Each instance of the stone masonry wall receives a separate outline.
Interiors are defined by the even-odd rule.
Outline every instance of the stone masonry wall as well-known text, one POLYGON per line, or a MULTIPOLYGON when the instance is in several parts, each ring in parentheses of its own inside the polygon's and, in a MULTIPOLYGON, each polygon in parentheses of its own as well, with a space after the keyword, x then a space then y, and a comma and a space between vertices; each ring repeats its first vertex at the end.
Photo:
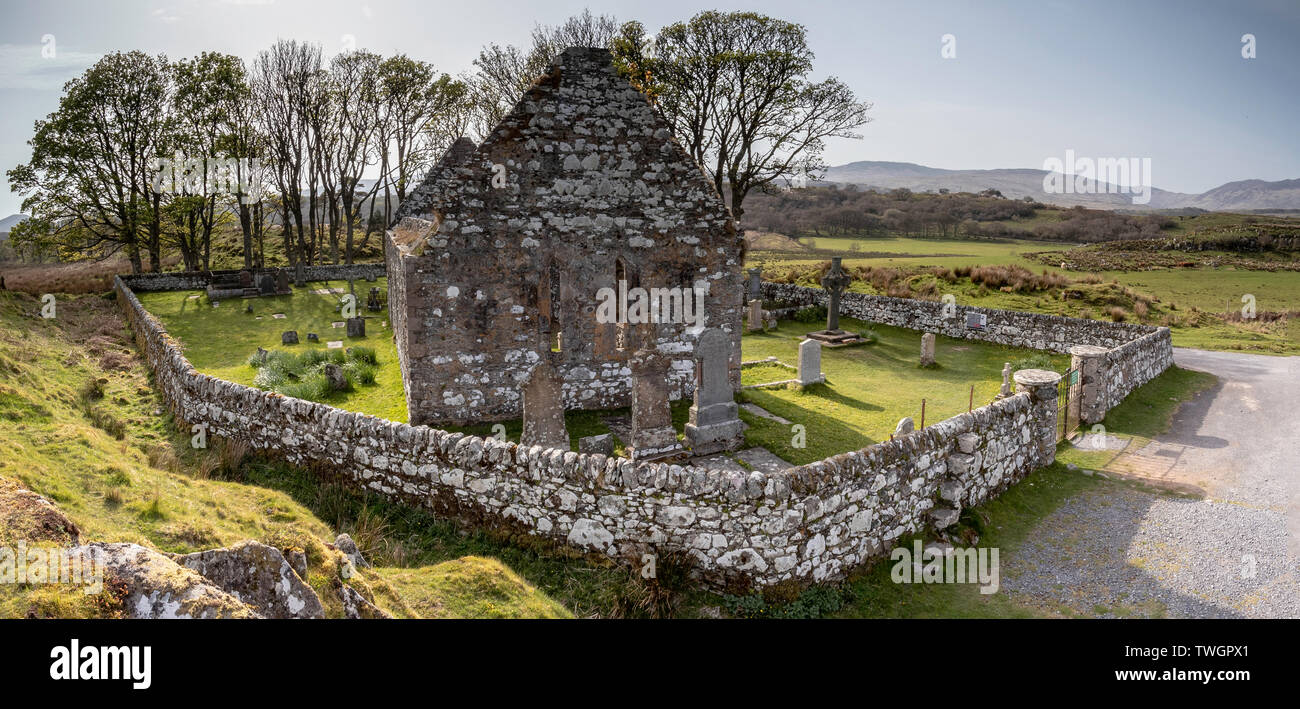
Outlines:
POLYGON ((1022 392, 899 438, 775 474, 731 472, 546 449, 388 421, 229 382, 196 372, 158 320, 146 311, 120 277, 114 289, 171 412, 184 423, 207 424, 212 435, 241 440, 294 463, 337 472, 358 487, 471 524, 509 528, 615 558, 639 560, 642 553, 684 552, 702 583, 728 589, 841 579, 852 567, 886 554, 899 537, 924 528, 941 495, 948 505, 974 505, 991 498, 1034 469, 1051 462, 1056 420, 1054 385, 1051 392, 1022 392))
MULTIPOLYGON (((1106 412, 1120 403, 1134 389, 1159 375, 1174 362, 1169 328, 1082 319, 1042 314, 955 305, 945 314, 945 303, 912 299, 904 299, 848 292, 842 296, 841 314, 858 319, 954 337, 1067 354, 1075 344, 1108 348, 1100 376, 1105 389, 1097 395, 1106 412), (981 330, 966 327, 967 313, 981 313, 987 316, 987 326, 981 330)), ((826 305, 827 296, 824 290, 794 285, 763 282, 761 288, 765 298, 807 305, 817 304, 826 305)))
POLYGON ((716 189, 672 135, 671 127, 642 94, 616 73, 607 49, 570 48, 526 91, 513 111, 476 147, 458 141, 401 206, 386 243, 391 307, 412 423, 451 424, 520 417, 519 385, 531 366, 545 355, 562 375, 565 409, 607 409, 630 405, 628 358, 641 347, 655 348, 671 362, 667 379, 672 400, 692 395, 695 339, 704 327, 720 327, 731 339, 735 353, 728 372, 738 386, 744 243, 716 189), (630 289, 702 290, 705 323, 659 322, 623 325, 597 318, 600 288, 618 290, 620 280, 630 289))

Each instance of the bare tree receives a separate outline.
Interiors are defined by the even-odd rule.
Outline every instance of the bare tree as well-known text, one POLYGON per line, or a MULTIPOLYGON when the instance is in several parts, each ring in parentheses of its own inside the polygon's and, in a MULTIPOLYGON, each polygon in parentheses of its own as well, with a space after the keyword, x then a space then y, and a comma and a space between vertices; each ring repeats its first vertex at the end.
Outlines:
POLYGON ((817 177, 825 167, 820 157, 828 138, 859 138, 852 130, 868 122, 869 103, 859 102, 848 87, 833 77, 815 83, 809 79, 813 57, 803 26, 754 13, 707 11, 663 29, 654 40, 650 72, 658 84, 659 104, 690 153, 704 167, 721 193, 728 194, 732 213, 738 221, 743 217, 743 200, 752 190, 762 189, 798 175, 817 177))
POLYGON ((312 173, 307 154, 311 140, 309 114, 314 85, 321 67, 321 48, 317 45, 282 39, 259 54, 254 64, 252 85, 259 127, 267 139, 267 154, 273 165, 274 182, 280 195, 281 224, 286 258, 290 265, 310 262, 309 244, 304 223, 303 182, 312 173))
MULTIPOLYGON (((357 191, 363 171, 378 159, 379 148, 375 142, 381 117, 379 81, 382 59, 379 55, 366 51, 356 51, 338 55, 330 63, 331 98, 338 121, 339 138, 335 143, 334 167, 337 171, 342 214, 346 225, 344 252, 344 263, 351 264, 353 260, 355 220, 365 197, 357 201, 357 191)), ((375 187, 370 192, 373 197, 375 187)))
POLYGON ((476 70, 468 84, 475 109, 474 127, 481 138, 501 121, 535 79, 568 47, 611 47, 620 32, 620 24, 613 16, 605 15, 594 16, 585 8, 582 13, 569 18, 559 25, 551 26, 536 25, 532 32, 531 45, 527 50, 511 45, 487 44, 473 62, 476 70))

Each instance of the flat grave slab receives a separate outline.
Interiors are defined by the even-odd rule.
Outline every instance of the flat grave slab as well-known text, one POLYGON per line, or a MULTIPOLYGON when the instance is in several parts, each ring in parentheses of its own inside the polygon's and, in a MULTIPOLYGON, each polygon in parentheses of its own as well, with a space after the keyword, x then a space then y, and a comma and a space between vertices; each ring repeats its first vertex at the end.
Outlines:
POLYGON ((747 402, 740 404, 740 407, 746 411, 762 418, 768 419, 784 425, 792 425, 792 422, 782 417, 772 413, 761 407, 756 404, 747 402))

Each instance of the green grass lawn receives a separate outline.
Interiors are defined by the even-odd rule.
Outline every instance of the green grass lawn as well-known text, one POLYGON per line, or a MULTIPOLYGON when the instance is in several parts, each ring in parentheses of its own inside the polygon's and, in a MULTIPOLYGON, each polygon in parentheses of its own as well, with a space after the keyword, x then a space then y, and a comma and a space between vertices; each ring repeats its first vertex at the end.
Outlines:
MULTIPOLYGON (((1041 608, 1022 605, 1003 589, 993 594, 981 594, 976 584, 900 584, 891 580, 892 561, 887 558, 861 569, 834 590, 832 608, 823 614, 838 617, 879 618, 953 617, 990 618, 1077 615, 1067 608, 1041 608)), ((1151 492, 1162 492, 1140 484, 1068 471, 1067 463, 1098 467, 1101 463, 1094 454, 1076 449, 1067 441, 1058 445, 1056 463, 1033 472, 998 497, 963 513, 962 525, 979 533, 978 547, 998 548, 1001 579, 1016 574, 1014 553, 1019 545, 1032 534, 1036 526, 1069 498, 1089 489, 1135 487, 1151 492)), ((1151 438, 1168 430, 1177 407, 1216 382, 1214 376, 1175 367, 1133 392, 1126 400, 1110 412, 1104 421, 1108 434, 1129 437, 1151 438)), ((828 587, 807 595, 823 597, 833 592, 828 587)), ((915 536, 899 542, 910 547, 915 536)), ((777 604, 774 608, 778 613, 786 608, 777 604)), ((1103 608, 1098 613, 1114 612, 1103 608)))
MULTIPOLYGON (((806 428, 806 448, 795 448, 792 427, 742 411, 741 415, 749 426, 745 436, 750 444, 763 446, 792 463, 804 464, 887 440, 901 418, 910 416, 920 426, 922 398, 926 401, 925 423, 932 424, 969 410, 973 384, 975 408, 989 403, 1000 389, 1003 364, 1036 356, 1061 373, 1068 369, 1069 357, 981 342, 936 336, 936 368, 919 368, 920 332, 842 318, 841 326, 853 332, 874 331, 877 340, 870 344, 822 350, 822 370, 828 382, 801 391, 795 388, 744 389, 739 397, 806 428)), ((792 365, 797 363, 799 342, 819 326, 783 320, 775 331, 745 335, 742 340, 743 360, 757 360, 772 356, 792 365)), ((768 381, 793 378, 792 370, 766 365, 743 371, 744 384, 771 377, 768 381)))
POLYGON ((295 288, 295 295, 228 300, 213 309, 201 291, 144 292, 136 294, 144 307, 161 320, 168 332, 181 342, 187 359, 201 372, 233 382, 252 386, 257 372, 246 360, 259 348, 299 352, 309 349, 327 349, 327 341, 343 341, 345 347, 362 345, 376 349, 377 365, 375 384, 356 386, 353 391, 336 393, 325 402, 345 410, 361 412, 400 422, 408 422, 399 364, 386 309, 373 314, 365 309, 366 294, 373 285, 386 293, 386 278, 375 284, 357 281, 358 315, 367 316, 366 338, 347 338, 345 328, 335 328, 330 325, 343 319, 336 309, 342 294, 317 294, 312 291, 331 288, 349 289, 346 281, 309 282, 305 288, 295 288), (281 332, 296 329, 301 344, 287 346, 281 345, 281 332), (320 343, 307 342, 308 332, 318 333, 320 343), (254 314, 245 313, 245 306, 252 304, 254 314), (284 319, 271 317, 276 313, 284 313, 284 319))

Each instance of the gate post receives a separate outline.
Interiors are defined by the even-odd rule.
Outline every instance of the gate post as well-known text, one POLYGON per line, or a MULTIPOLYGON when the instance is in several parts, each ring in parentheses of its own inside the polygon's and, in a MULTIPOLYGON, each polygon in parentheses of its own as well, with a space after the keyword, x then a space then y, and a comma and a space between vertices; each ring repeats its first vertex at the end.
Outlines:
POLYGON ((1087 345, 1075 345, 1069 351, 1072 357, 1071 369, 1079 371, 1079 381, 1077 386, 1070 388, 1068 404, 1072 413, 1076 412, 1080 423, 1093 424, 1100 422, 1106 414, 1108 401, 1106 386, 1105 358, 1109 351, 1107 348, 1087 345))
POLYGON ((1030 395, 1031 407, 1029 419, 1029 443, 1038 467, 1049 465, 1054 461, 1057 440, 1056 431, 1058 424, 1058 395, 1057 386, 1061 378, 1060 374, 1046 370, 1024 369, 1014 373, 1017 394, 1026 393, 1030 395))

